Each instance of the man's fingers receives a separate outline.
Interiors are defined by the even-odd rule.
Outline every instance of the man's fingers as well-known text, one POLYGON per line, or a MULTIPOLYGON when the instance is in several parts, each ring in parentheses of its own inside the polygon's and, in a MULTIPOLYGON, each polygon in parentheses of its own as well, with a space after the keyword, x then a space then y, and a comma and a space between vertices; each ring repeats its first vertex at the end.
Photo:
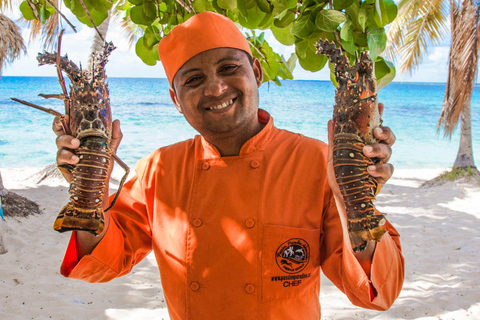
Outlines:
POLYGON ((379 163, 379 164, 368 166, 367 169, 368 173, 372 176, 376 178, 378 182, 382 185, 384 185, 391 177, 393 175, 394 169, 393 165, 392 165, 388 163, 382 164, 384 163, 379 163))
POLYGON ((66 148, 69 149, 77 149, 80 145, 80 141, 72 136, 68 135, 60 135, 62 136, 58 136, 56 140, 57 148, 60 149, 66 148))
POLYGON ((65 164, 70 164, 74 165, 78 163, 79 162, 79 158, 73 152, 66 149, 59 149, 57 153, 57 163, 58 165, 65 164))
POLYGON ((69 135, 62 135, 57 137, 56 142, 58 150, 57 153, 57 164, 74 164, 78 163, 79 159, 74 153, 73 150, 77 149, 80 144, 79 140, 69 135))
MULTIPOLYGON (((65 130, 64 125, 62 122, 62 120, 60 117, 56 116, 54 119, 52 126, 52 129, 57 136, 65 135, 66 134, 65 130)), ((63 121, 65 122, 63 123, 68 123, 68 116, 64 116, 63 121)))
POLYGON ((389 161, 390 157, 391 157, 392 151, 390 146, 384 143, 377 143, 375 144, 369 145, 364 147, 363 152, 367 157, 372 158, 376 158, 380 160, 385 163, 389 161))
POLYGON ((118 120, 114 120, 112 124, 112 136, 110 144, 110 146, 113 152, 116 153, 118 147, 123 137, 123 133, 121 131, 120 125, 120 121, 118 120))
POLYGON ((384 108, 384 104, 382 103, 378 103, 378 108, 380 115, 383 115, 384 108))
POLYGON ((379 140, 385 143, 390 146, 391 146, 395 143, 396 139, 395 135, 389 127, 376 127, 374 131, 374 136, 379 140))

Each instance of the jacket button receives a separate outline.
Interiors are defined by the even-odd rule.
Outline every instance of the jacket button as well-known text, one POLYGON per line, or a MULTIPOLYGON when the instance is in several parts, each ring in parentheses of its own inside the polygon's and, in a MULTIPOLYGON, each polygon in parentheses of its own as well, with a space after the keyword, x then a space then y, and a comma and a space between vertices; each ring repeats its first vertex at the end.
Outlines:
POLYGON ((203 225, 201 224, 203 224, 201 219, 195 218, 197 219, 194 219, 192 223, 194 227, 198 228, 199 227, 203 225))
POLYGON ((246 227, 249 228, 253 228, 255 224, 255 221, 252 219, 247 219, 245 222, 246 227))
POLYGON ((208 162, 204 162, 202 166, 203 171, 204 170, 208 170, 210 168, 210 164, 208 162))
POLYGON ((255 290, 255 288, 253 284, 248 284, 245 286, 245 290, 248 294, 252 294, 255 290))
POLYGON ((191 290, 195 291, 199 290, 200 286, 199 283, 194 281, 193 283, 192 281, 190 285, 191 289, 191 290))
POLYGON ((253 160, 252 162, 251 160, 251 167, 255 169, 259 167, 260 165, 260 164, 257 160, 253 160))

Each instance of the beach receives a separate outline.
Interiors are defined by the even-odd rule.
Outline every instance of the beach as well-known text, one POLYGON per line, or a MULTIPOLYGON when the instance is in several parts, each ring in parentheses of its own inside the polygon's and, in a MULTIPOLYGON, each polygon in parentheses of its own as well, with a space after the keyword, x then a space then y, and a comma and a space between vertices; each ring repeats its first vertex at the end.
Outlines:
MULTIPOLYGON (((421 187, 421 183, 438 175, 443 169, 397 169, 387 185, 382 190, 375 203, 379 210, 386 213, 389 220, 399 231, 406 263, 405 282, 400 296, 389 310, 384 312, 362 309, 351 304, 343 293, 323 276, 320 297, 322 308, 322 319, 418 319, 427 320, 480 319, 480 256, 478 252, 480 237, 478 233, 480 188, 466 182, 449 182, 441 186, 421 187)), ((58 233, 52 230, 53 221, 61 208, 68 200, 68 185, 59 178, 48 178, 37 184, 39 168, 7 168, 1 170, 5 187, 11 191, 35 201, 40 206, 41 214, 23 218, 7 217, 0 225, 5 232, 8 252, 0 256, 0 319, 110 319, 120 320, 133 319, 169 319, 155 259, 152 253, 136 266, 129 275, 104 284, 92 284, 65 278, 58 272, 71 233, 58 233)), ((113 176, 117 182, 122 173, 115 168, 113 176)))

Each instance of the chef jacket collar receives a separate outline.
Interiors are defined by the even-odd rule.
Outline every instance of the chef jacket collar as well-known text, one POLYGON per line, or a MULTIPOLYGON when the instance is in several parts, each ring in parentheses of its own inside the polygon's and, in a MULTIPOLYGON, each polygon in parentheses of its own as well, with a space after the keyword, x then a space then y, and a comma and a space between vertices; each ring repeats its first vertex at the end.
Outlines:
MULTIPOLYGON (((274 130, 273 119, 268 112, 264 110, 259 108, 258 111, 258 121, 266 126, 256 135, 247 141, 242 147, 240 151, 239 156, 246 155, 258 150, 264 150, 274 130)), ((206 140, 203 136, 200 136, 201 142, 201 149, 197 154, 197 159, 210 159, 221 158, 221 154, 217 148, 206 140)))

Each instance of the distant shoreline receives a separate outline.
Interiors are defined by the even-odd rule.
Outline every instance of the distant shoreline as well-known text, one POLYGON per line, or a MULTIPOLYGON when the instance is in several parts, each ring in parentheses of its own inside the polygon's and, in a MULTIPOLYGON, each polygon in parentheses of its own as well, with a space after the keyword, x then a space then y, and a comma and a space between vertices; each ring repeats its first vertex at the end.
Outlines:
MULTIPOLYGON (((430 85, 441 85, 445 86, 447 82, 425 82, 405 81, 392 81, 392 84, 407 84, 430 85)), ((11 76, 3 75, 0 79, 0 84, 3 78, 58 78, 55 76, 11 76)), ((155 79, 167 81, 167 78, 145 77, 107 77, 113 79, 155 79)), ((291 80, 280 80, 283 82, 295 81, 302 82, 314 82, 329 83, 331 80, 316 80, 296 79, 291 80)), ((480 87, 480 83, 473 85, 476 87, 480 87)))

